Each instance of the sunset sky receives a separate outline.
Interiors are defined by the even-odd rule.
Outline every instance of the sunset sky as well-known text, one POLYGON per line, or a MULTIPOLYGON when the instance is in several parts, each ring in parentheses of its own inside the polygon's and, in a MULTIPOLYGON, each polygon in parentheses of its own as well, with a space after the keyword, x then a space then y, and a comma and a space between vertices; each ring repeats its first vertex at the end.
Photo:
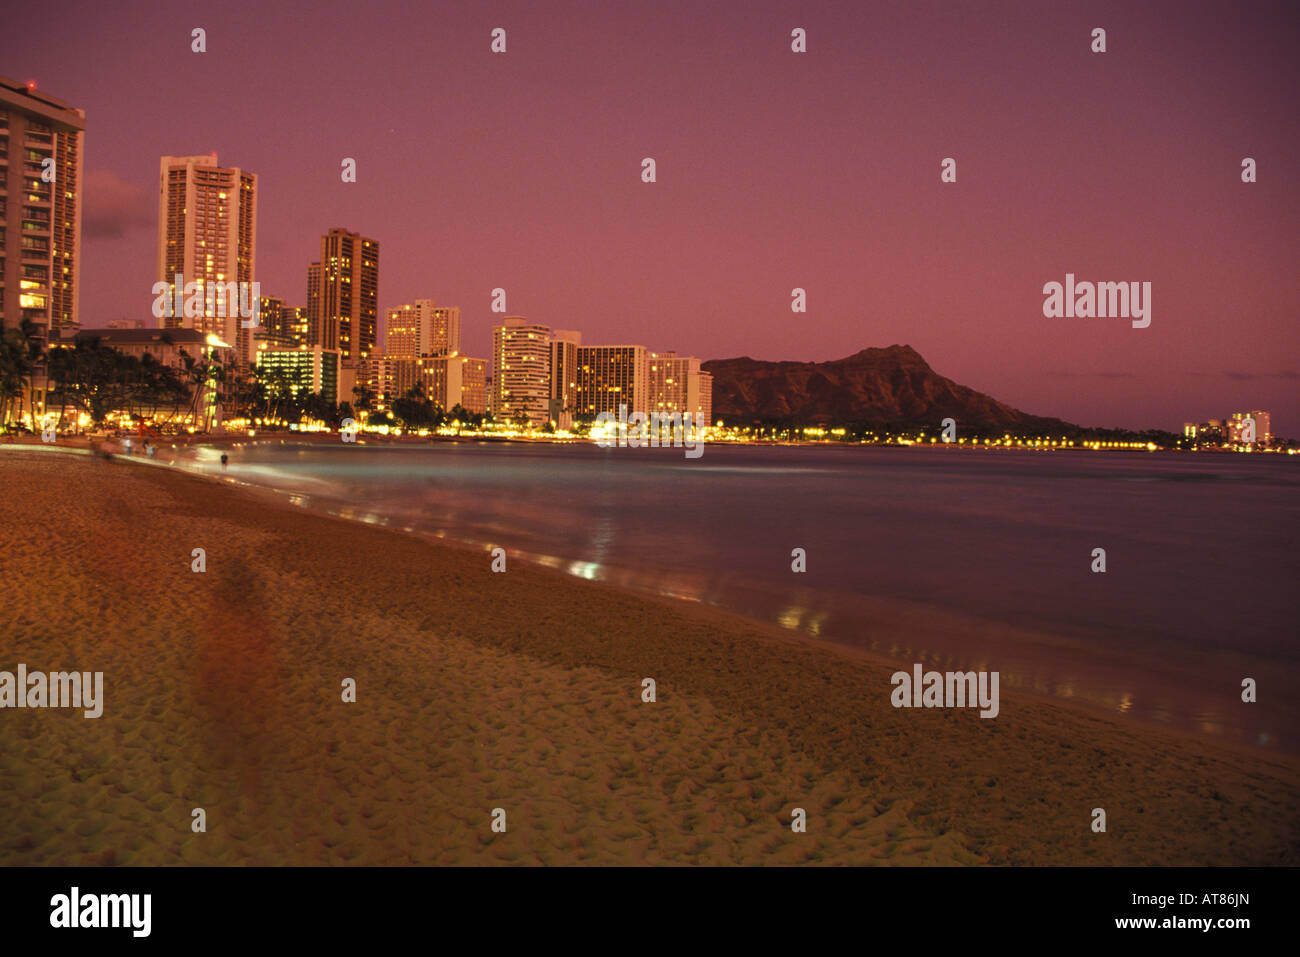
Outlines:
POLYGON ((120 317, 152 318, 159 156, 209 153, 259 175, 257 274, 263 293, 305 305, 306 272, 328 227, 345 226, 381 242, 380 311, 422 296, 463 308, 466 353, 489 356, 492 288, 506 288, 509 313, 584 334, 586 342, 633 343, 710 358, 825 360, 896 342, 913 345, 939 373, 1030 412, 1094 426, 1164 427, 1255 408, 1272 410, 1274 432, 1300 438, 1298 96, 1295 3, 1040 3, 567 2, 73 3, 50 0, 27 30, 0 36, 0 70, 87 111, 82 325, 93 328, 120 317), (1080 280, 1152 282, 1152 326, 1138 330, 1122 319, 1045 319, 1042 286, 1070 272, 1080 280), (790 312, 791 288, 807 288, 808 314, 790 312), (489 52, 491 28, 507 29, 508 53, 489 52), (792 28, 807 29, 808 53, 790 52, 792 28), (658 182, 640 182, 641 158, 656 158, 658 182), (957 183, 940 183, 942 158, 957 159, 957 183), (1106 28, 1108 53, 1090 52, 1092 28, 1106 28), (340 182, 342 158, 357 159, 358 182, 340 182), (1241 183, 1241 160, 1258 161, 1258 183, 1241 183), (207 30, 207 53, 190 52, 193 28, 207 30))

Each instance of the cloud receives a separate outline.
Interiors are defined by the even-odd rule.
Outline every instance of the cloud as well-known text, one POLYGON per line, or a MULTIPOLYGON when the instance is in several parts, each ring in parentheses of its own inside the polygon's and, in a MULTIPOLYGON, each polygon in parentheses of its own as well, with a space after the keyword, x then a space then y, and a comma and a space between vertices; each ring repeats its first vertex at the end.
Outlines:
POLYGON ((92 238, 121 238, 138 228, 156 228, 157 212, 156 199, 145 189, 120 177, 111 170, 87 170, 83 186, 84 201, 83 228, 84 236, 92 238))

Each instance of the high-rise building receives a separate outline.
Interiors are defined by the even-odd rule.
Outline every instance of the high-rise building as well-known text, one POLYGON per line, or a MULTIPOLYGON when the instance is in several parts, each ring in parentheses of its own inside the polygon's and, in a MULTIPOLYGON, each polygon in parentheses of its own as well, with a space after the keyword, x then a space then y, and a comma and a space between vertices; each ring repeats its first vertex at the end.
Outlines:
POLYGON ((281 325, 281 315, 284 304, 282 299, 277 297, 263 296, 259 298, 258 324, 253 331, 255 340, 271 343, 280 347, 295 345, 285 334, 281 325))
POLYGON ((424 387, 425 394, 437 405, 448 413, 458 404, 471 413, 482 413, 487 411, 486 371, 487 359, 458 356, 427 356, 416 359, 416 378, 424 387))
POLYGON ((649 353, 648 361, 649 381, 649 412, 680 413, 691 413, 693 421, 703 424, 711 424, 712 400, 712 375, 701 371, 699 358, 678 356, 675 352, 649 353))
MULTIPOLYGON (((36 89, 35 83, 23 84, 0 76, 0 329, 18 327, 23 318, 31 320, 35 337, 43 344, 74 334, 80 324, 79 303, 81 255, 83 153, 85 112, 36 89)), ((29 402, 26 406, 32 421, 44 409, 45 369, 40 367, 31 377, 29 402)))
POLYGON ((577 414, 596 415, 606 411, 618 416, 621 405, 627 405, 627 413, 655 411, 650 407, 648 355, 644 345, 610 345, 606 346, 578 346, 577 414))
POLYGON ((1233 443, 1264 445, 1270 444, 1272 438, 1271 427, 1271 414, 1265 411, 1252 411, 1243 413, 1233 413, 1230 417, 1227 424, 1228 440, 1233 443), (1246 425, 1247 418, 1254 421, 1254 437, 1253 441, 1248 440, 1246 425))
MULTIPOLYGON (((306 344, 325 345, 326 333, 323 322, 322 291, 322 271, 320 263, 313 263, 308 267, 306 308, 307 324, 307 333, 306 344)), ((337 334, 333 338, 335 346, 337 345, 337 334)))
POLYGON ((288 305, 279 297, 264 296, 260 298, 259 325, 253 329, 255 341, 283 348, 294 348, 307 344, 305 308, 288 305))
POLYGON ((279 327, 282 334, 289 339, 296 345, 308 345, 308 333, 307 316, 305 307, 285 304, 280 307, 279 327))
POLYGON ((706 426, 713 426, 713 374, 701 371, 698 376, 699 385, 698 390, 698 396, 697 421, 706 426))
POLYGON ((530 425, 539 426, 548 422, 550 401, 550 330, 547 326, 531 323, 521 317, 505 317, 501 325, 493 329, 493 393, 491 407, 496 420, 514 421, 521 416, 526 417, 530 425))
POLYGON ((269 378, 272 371, 280 373, 288 383, 290 391, 295 395, 303 393, 322 393, 327 401, 333 403, 338 402, 338 374, 339 362, 337 353, 317 346, 305 347, 291 349, 265 348, 257 354, 257 369, 259 376, 269 378))
POLYGON ((250 365, 254 360, 254 326, 246 326, 240 314, 240 298, 246 299, 251 306, 257 300, 252 291, 255 279, 257 176, 237 167, 219 167, 216 153, 202 156, 160 158, 159 197, 159 218, 156 279, 168 285, 168 306, 179 300, 186 308, 170 308, 158 321, 161 328, 191 328, 218 338, 233 348, 236 361, 250 365), (199 291, 203 301, 196 314, 187 316, 190 293, 176 289, 175 277, 179 275, 183 284, 199 291))
POLYGON ((432 308, 432 300, 424 299, 386 311, 384 355, 388 357, 414 358, 428 353, 431 328, 429 312, 432 308))
POLYGON ((418 299, 413 302, 387 311, 386 318, 385 354, 391 357, 412 357, 456 355, 460 348, 460 309, 456 307, 436 307, 432 299, 418 299))
POLYGON ((459 354, 461 347, 461 311, 459 307, 449 306, 447 307, 436 307, 433 311, 433 355, 455 356, 459 354))
POLYGON ((379 243, 342 228, 332 228, 321 239, 320 261, 310 264, 308 271, 308 322, 310 343, 339 353, 344 361, 366 358, 374 351, 377 338, 379 243))
POLYGON ((565 330, 555 330, 551 340, 551 379, 549 417, 561 429, 567 430, 572 426, 574 414, 578 411, 577 389, 578 373, 577 358, 581 340, 581 332, 565 330))

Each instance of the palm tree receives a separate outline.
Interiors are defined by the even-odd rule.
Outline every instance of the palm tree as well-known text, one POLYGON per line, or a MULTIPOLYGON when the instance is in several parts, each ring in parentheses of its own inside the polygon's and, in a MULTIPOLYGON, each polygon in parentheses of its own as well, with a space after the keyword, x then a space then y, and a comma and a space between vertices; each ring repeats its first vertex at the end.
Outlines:
POLYGON ((19 320, 18 326, 6 329, 0 335, 0 398, 4 401, 5 419, 9 418, 9 408, 14 398, 19 400, 17 420, 21 423, 23 418, 24 396, 31 420, 31 428, 35 430, 35 412, 34 373, 46 357, 38 326, 26 317, 19 320))
POLYGON ((357 413, 368 413, 374 410, 376 400, 378 397, 375 391, 370 388, 364 383, 358 383, 352 390, 356 401, 353 407, 357 413))

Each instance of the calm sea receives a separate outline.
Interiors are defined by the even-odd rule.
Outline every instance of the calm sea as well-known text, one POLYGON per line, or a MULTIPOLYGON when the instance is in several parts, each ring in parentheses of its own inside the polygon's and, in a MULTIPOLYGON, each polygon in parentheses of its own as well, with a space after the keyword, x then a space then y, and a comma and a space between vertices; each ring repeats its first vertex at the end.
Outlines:
MULTIPOLYGON (((1297 650, 1296 545, 1300 461, 1277 456, 943 450, 914 448, 759 448, 707 446, 702 458, 688 461, 680 450, 466 443, 407 446, 283 444, 273 439, 230 449, 229 476, 275 490, 310 508, 481 545, 503 546, 514 556, 558 567, 578 576, 715 605, 824 640, 867 648, 907 666, 916 661, 939 670, 998 670, 1002 684, 1260 747, 1300 752, 1300 654, 1297 650), (1241 680, 1258 682, 1258 704, 1240 702, 1241 680), (807 573, 790 570, 795 547, 806 550, 807 573), (1096 547, 1106 549, 1106 573, 1090 571, 1096 547)), ((201 471, 218 471, 218 451, 200 446, 178 463, 201 471)))

